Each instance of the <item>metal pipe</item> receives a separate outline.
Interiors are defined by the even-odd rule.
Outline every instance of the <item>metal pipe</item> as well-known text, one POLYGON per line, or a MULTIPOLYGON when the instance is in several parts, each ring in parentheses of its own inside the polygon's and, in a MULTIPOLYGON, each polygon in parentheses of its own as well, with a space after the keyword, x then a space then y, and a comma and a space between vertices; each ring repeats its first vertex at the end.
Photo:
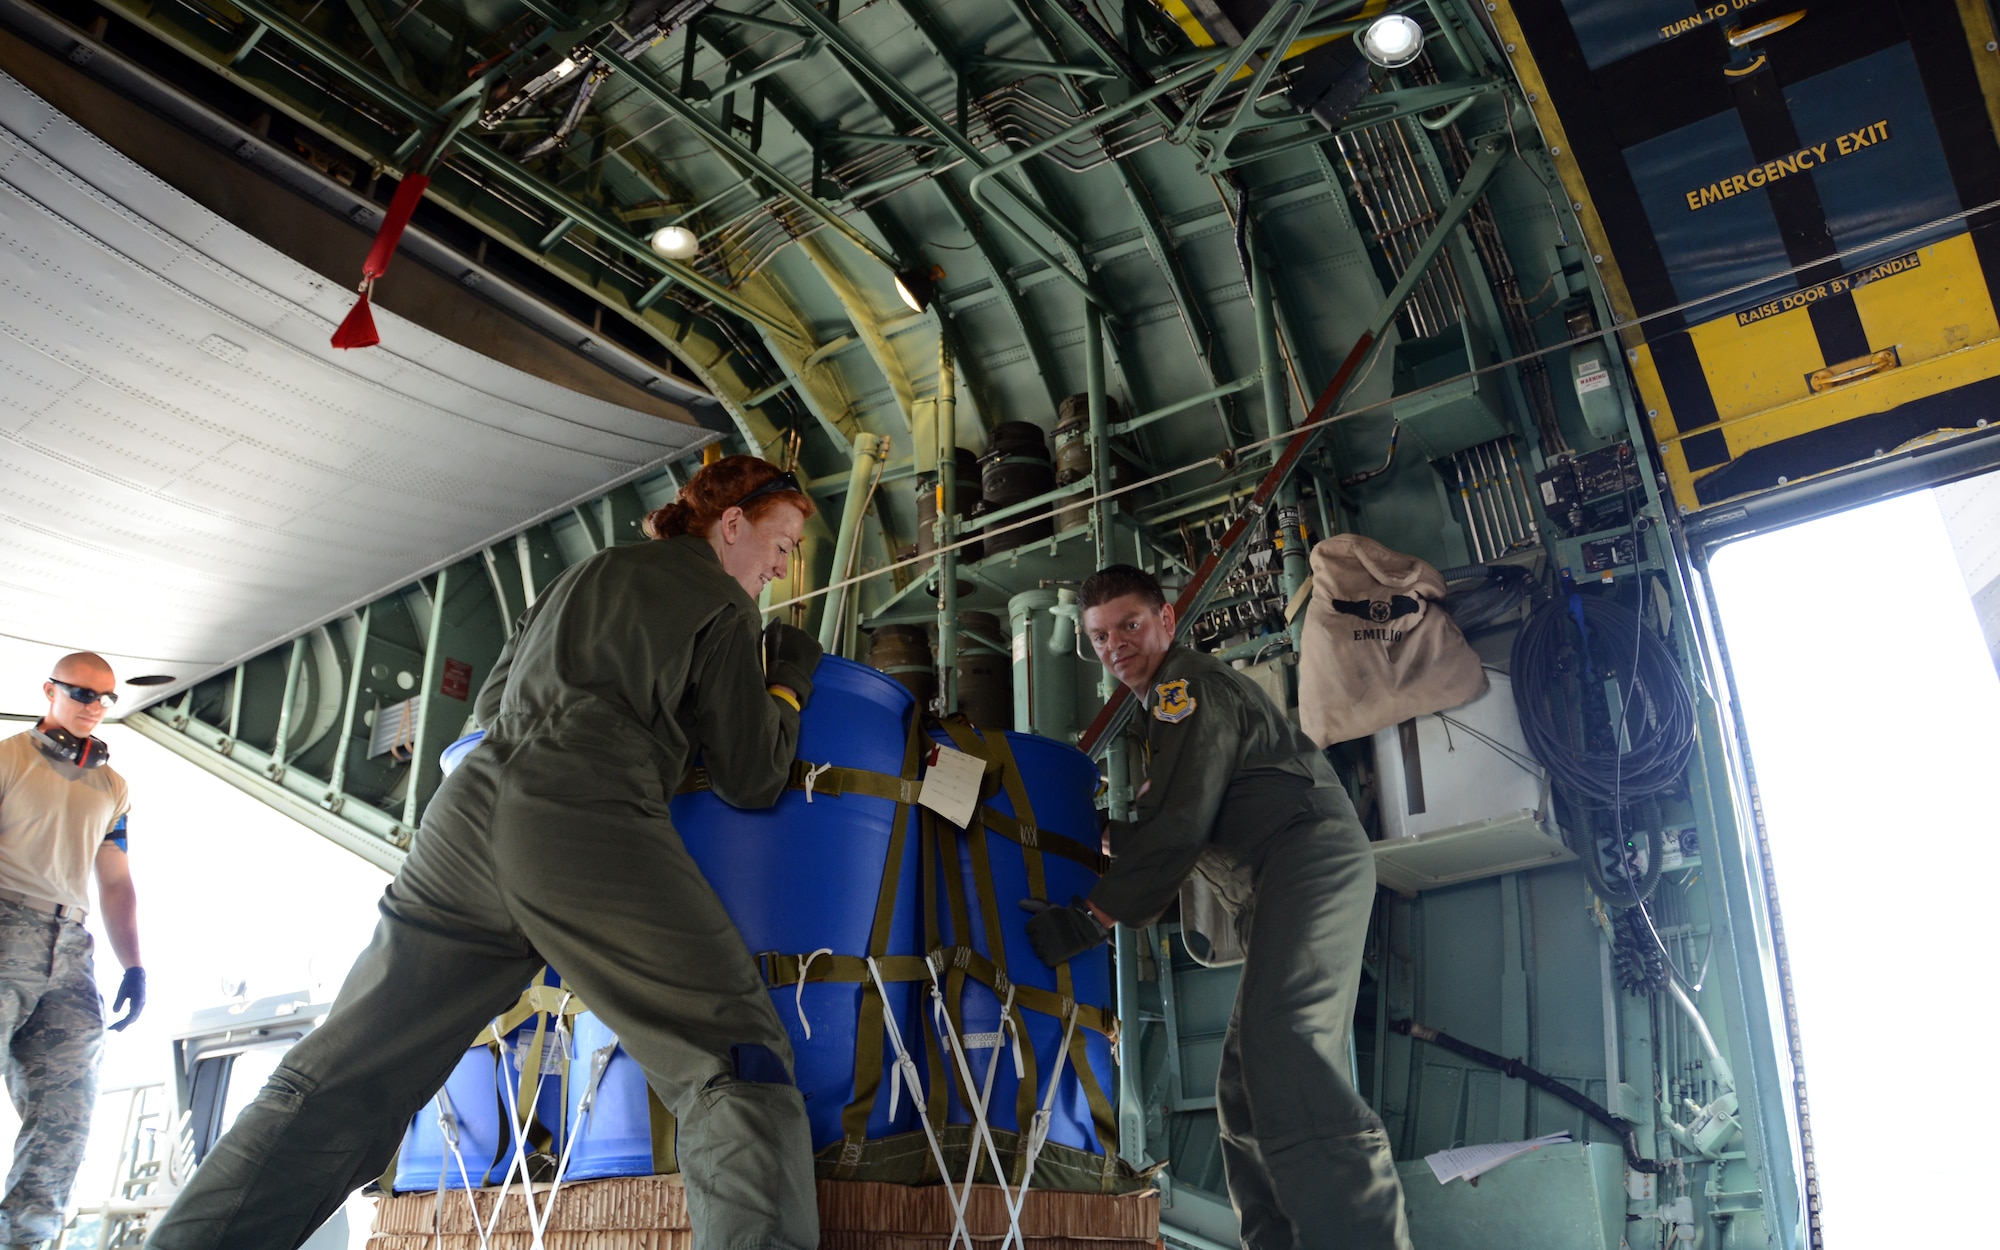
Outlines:
POLYGON ((421 684, 417 692, 417 712, 402 823, 413 828, 418 821, 420 785, 424 770, 426 736, 440 659, 442 627, 446 613, 447 594, 451 570, 449 566, 437 572, 425 652, 421 684))
POLYGON ((1520 463, 1518 449, 1510 436, 1508 440, 1508 455, 1516 487, 1520 493, 1526 512, 1528 532, 1532 541, 1539 543, 1539 525, 1534 512, 1532 501, 1520 463))
POLYGON ((1452 460, 1457 487, 1466 521, 1466 531, 1472 546, 1475 563, 1483 563, 1487 557, 1481 543, 1473 507, 1467 487, 1463 462, 1455 455, 1452 460))
POLYGON ((628 77, 646 96, 694 129, 712 148, 751 171, 775 191, 841 235, 892 272, 902 268, 900 261, 826 204, 792 182, 778 168, 721 127, 702 110, 685 101, 649 73, 606 46, 597 52, 604 64, 628 77))
POLYGON ((958 483, 955 422, 955 366, 948 339, 940 335, 936 424, 939 482, 935 524, 936 528, 938 592, 937 652, 939 712, 947 716, 957 710, 956 654, 957 574, 958 555, 954 549, 958 483))
POLYGON ((1065 498, 1092 490, 1094 483, 1088 479, 1083 479, 1042 494, 984 514, 975 520, 970 520, 959 527, 961 533, 981 530, 1016 518, 1022 514, 1037 510, 1065 498))
MULTIPOLYGON (((1274 439, 1292 430, 1283 359, 1279 349, 1273 284, 1260 239, 1254 242, 1251 260, 1251 291, 1267 432, 1274 439)), ((1301 534, 1294 534, 1289 542, 1280 530, 1277 538, 1281 554, 1280 584, 1286 604, 1291 602, 1308 578, 1308 562, 1301 534)), ((1299 489, 1295 480, 1286 480, 1274 497, 1280 515, 1298 516, 1299 489)), ((1304 613, 1297 618, 1296 630, 1303 631, 1304 613)))
MULTIPOLYGON (((822 37, 856 73, 902 105, 966 160, 985 169, 992 167, 986 154, 958 129, 952 126, 897 75, 883 66, 844 29, 807 0, 777 0, 780 4, 822 37)), ((1059 238, 1073 245, 1075 241, 1065 226, 1046 209, 1027 196, 1010 188, 1013 198, 1059 238)), ((1099 115, 1098 125, 1109 118, 1099 115)))
MULTIPOLYGON (((984 167, 969 180, 968 193, 975 203, 989 210, 993 218, 1009 229, 1020 241, 1097 306, 1105 307, 1102 298, 1091 290, 1086 280, 1075 274, 1021 225, 983 193, 999 174, 1016 169, 1081 135, 1100 130, 1107 122, 1133 112, 1189 84, 1208 71, 1201 64, 1096 113, 1046 139, 1023 148, 998 161, 990 162, 974 148, 967 157, 984 167)), ((1002 182, 1013 201, 1028 208, 1056 236, 1070 242, 1067 228, 1046 221, 1047 212, 1010 184, 1002 182)), ((804 5, 806 0, 780 0, 791 6, 804 5)), ((1228 54, 1227 48, 1217 50, 1217 57, 1228 54)))
POLYGON ((1015 58, 978 56, 967 58, 964 64, 974 67, 1012 70, 1026 74, 1045 74, 1094 80, 1106 80, 1120 77, 1117 73, 1105 69, 1015 58))
POLYGON ((1507 477, 1497 441, 1482 448, 1482 457, 1490 460, 1490 475, 1506 506, 1513 546, 1523 545, 1528 541, 1521 511, 1511 482, 1507 477))
POLYGON ((1265 378, 1261 370, 1248 374, 1200 393, 1171 403, 1110 426, 1108 435, 1124 436, 1153 423, 1179 413, 1249 389, 1265 378))
POLYGON ((841 635, 841 625, 846 615, 849 598, 852 593, 858 602, 857 588, 840 584, 849 579, 859 542, 859 535, 870 495, 870 480, 877 465, 879 444, 876 435, 863 431, 856 434, 851 448, 853 456, 829 580, 835 587, 822 611, 819 640, 823 651, 834 652, 841 635))
POLYGON ((334 756, 328 800, 336 805, 344 800, 343 789, 362 680, 372 617, 372 603, 363 609, 360 619, 360 627, 349 659, 350 669, 340 737, 334 756))
POLYGON ((713 20, 783 34, 808 34, 805 29, 796 25, 768 18, 719 9, 708 9, 696 21, 713 20))
POLYGON ((1670 975, 1667 982, 1667 989, 1674 1000, 1690 1021, 1717 1079, 1733 1091, 1736 1087, 1732 1069, 1721 1053, 1707 1022, 1691 999, 1676 980, 1670 975))
MULTIPOLYGON (((1094 498, 1091 511, 1096 567, 1102 568, 1114 563, 1111 524, 1111 503, 1106 497, 1110 488, 1109 412, 1105 355, 1103 312, 1096 302, 1086 302, 1084 339, 1088 425, 1091 459, 1091 487, 1094 498)), ((1102 681, 1111 681, 1108 668, 1102 681)))
POLYGON ((239 735, 243 687, 246 673, 246 666, 240 663, 235 669, 232 684, 228 728, 228 735, 233 742, 239 735))
POLYGON ((760 65, 755 69, 729 80, 715 91, 705 103, 711 106, 780 71, 816 56, 820 49, 820 41, 808 34, 804 43, 793 51, 779 56, 760 65))
POLYGON ((1489 557, 1503 554, 1509 545, 1506 541, 1504 530, 1487 487, 1486 476, 1478 461, 1475 451, 1460 454, 1470 469, 1475 501, 1479 504, 1482 521, 1486 527, 1489 557))
POLYGON ((302 635, 294 639, 288 661, 287 671, 275 742, 271 751, 273 776, 282 771, 285 763, 287 740, 289 736, 292 707, 295 697, 306 645, 306 638, 302 635))

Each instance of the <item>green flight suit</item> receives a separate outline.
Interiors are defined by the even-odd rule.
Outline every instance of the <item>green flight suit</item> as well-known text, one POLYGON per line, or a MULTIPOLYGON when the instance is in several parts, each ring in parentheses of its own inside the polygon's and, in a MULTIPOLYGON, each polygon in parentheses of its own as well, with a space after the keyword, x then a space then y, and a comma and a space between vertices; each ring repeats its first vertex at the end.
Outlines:
POLYGON ((1319 750, 1250 679, 1211 656, 1177 645, 1164 658, 1138 722, 1149 778, 1132 821, 1111 823, 1112 865, 1090 897, 1104 912, 1134 927, 1155 921, 1196 869, 1245 901, 1236 925, 1245 956, 1238 995, 1224 1043, 1216 1094, 1228 1188, 1247 1250, 1409 1249, 1402 1193, 1382 1123, 1347 1079, 1347 1047, 1376 883, 1371 849, 1344 788, 1319 750))
POLYGON ((480 694, 477 711, 489 734, 436 792, 408 859, 380 901, 381 921, 322 1026, 297 1045, 195 1174, 147 1245, 157 1250, 282 1250, 300 1245, 353 1189, 382 1174, 413 1115, 431 1098, 482 1027, 511 1004, 546 961, 617 1034, 676 1117, 695 1246, 702 1250, 811 1250, 819 1243, 809 1128, 787 1038, 746 945, 670 823, 668 802, 700 750, 716 794, 741 807, 768 807, 781 795, 798 740, 798 712, 765 690, 757 608, 701 538, 683 537, 607 550, 566 571, 539 598, 480 694))

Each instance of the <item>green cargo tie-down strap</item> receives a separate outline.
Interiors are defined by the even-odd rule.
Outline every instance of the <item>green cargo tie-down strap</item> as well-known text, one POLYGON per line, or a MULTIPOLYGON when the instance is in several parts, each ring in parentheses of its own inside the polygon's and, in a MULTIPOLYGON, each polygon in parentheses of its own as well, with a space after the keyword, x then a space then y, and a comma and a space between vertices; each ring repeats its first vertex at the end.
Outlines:
MULTIPOLYGON (((982 738, 968 722, 954 717, 942 725, 956 748, 985 762, 990 780, 982 780, 982 805, 971 827, 961 831, 927 810, 925 851, 935 849, 936 863, 957 863, 956 834, 963 833, 990 952, 954 962, 946 976, 946 1012, 963 1021, 963 981, 969 976, 988 987, 1004 1003, 1008 984, 1015 988, 1010 1017, 1018 1037, 1027 1037, 1024 1007, 1066 1022, 1074 1009, 1078 1024, 1086 1023, 1082 1005, 1076 1003, 1069 962, 1056 966, 1057 989, 1054 994, 1024 986, 1008 975, 1000 910, 987 843, 989 829, 1021 845, 1031 899, 1049 902, 1043 852, 1079 861, 1100 874, 1106 865, 1102 855, 1075 840, 1039 828, 1025 783, 1003 733, 996 731, 982 738), (1015 813, 1011 818, 994 810, 988 799, 1004 791, 1015 813)), ((1116 1115, 1091 1066, 1083 1033, 1069 1030, 1068 1060, 1088 1101, 1103 1154, 1100 1184, 1107 1192, 1116 1186, 1118 1163, 1116 1115)), ((1036 1095, 1041 1083, 1033 1046, 1026 1046, 1016 1102, 1017 1141, 1010 1182, 1019 1184, 1027 1177, 1029 1128, 1038 1110, 1036 1095)), ((961 872, 943 873, 955 933, 970 938, 970 915, 961 872)), ((926 863, 927 946, 940 949, 930 865, 926 863)), ((926 1034, 936 1072, 945 1070, 932 1029, 926 1034)), ((943 1123, 943 1081, 932 1090, 932 1108, 943 1123)), ((1115 1037, 1115 1017, 1098 1032, 1115 1037)), ((970 1106, 973 1091, 961 1091, 970 1106)), ((1110 1014, 1091 1008, 1101 1018, 1110 1014)))
MULTIPOLYGON (((970 856, 987 933, 1003 933, 986 843, 989 831, 1022 846, 1032 897, 1047 899, 1042 854, 1054 854, 1102 873, 1109 862, 1097 849, 1037 825, 1024 782, 1002 734, 984 742, 962 718, 942 725, 956 747, 987 764, 986 798, 1004 790, 1015 811, 1010 815, 982 802, 972 830, 962 832, 926 809, 922 814, 923 907, 927 947, 944 979, 947 1010, 962 1020, 963 981, 969 977, 1004 998, 1010 982, 1015 990, 1012 1025, 1025 1038, 1024 1009, 1075 1023, 1115 1041, 1119 1024, 1113 1012, 1075 1001, 1069 965, 1057 968, 1057 992, 1020 985, 1006 975, 1004 942, 996 942, 992 955, 941 943, 937 868, 961 832, 971 841, 970 856)), ((906 983, 932 980, 931 962, 922 956, 887 953, 911 806, 917 804, 923 738, 921 718, 913 716, 902 776, 795 760, 787 785, 814 798, 859 795, 897 804, 867 955, 766 952, 756 956, 767 987, 775 989, 825 982, 854 983, 863 987, 856 1039, 854 1098, 842 1113, 843 1139, 833 1157, 832 1179, 853 1179, 864 1164, 867 1126, 880 1091, 884 1042, 883 1002, 867 967, 871 956, 886 982, 906 983)), ((1099 1181, 1106 1190, 1119 1189, 1116 1115, 1089 1062, 1082 1032, 1072 1031, 1069 1051, 1104 1150, 1099 1181)), ((1012 1171, 1017 1182, 1026 1172, 1028 1129, 1036 1112, 1037 1061, 1028 1046, 1016 1109, 1019 1132, 1012 1171)), ((970 935, 970 906, 960 874, 944 876, 956 932, 970 935)), ((944 1126, 948 1077, 932 1082, 927 1110, 934 1125, 944 1126)), ((948 1073, 936 1028, 926 1025, 925 1038, 931 1072, 948 1073)), ((711 789, 705 769, 696 767, 677 790, 682 794, 711 789)))

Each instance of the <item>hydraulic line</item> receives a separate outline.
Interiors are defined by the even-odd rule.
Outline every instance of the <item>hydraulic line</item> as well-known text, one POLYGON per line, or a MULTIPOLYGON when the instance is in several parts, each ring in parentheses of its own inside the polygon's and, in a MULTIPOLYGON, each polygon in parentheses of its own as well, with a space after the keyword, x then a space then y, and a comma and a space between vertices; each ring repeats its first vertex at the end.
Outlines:
POLYGON ((1619 1134, 1629 1169, 1635 1172, 1657 1174, 1664 1170, 1664 1162, 1640 1155, 1635 1136, 1635 1125, 1577 1091, 1515 1059, 1505 1058, 1408 1018, 1391 1021, 1389 1027, 1394 1031, 1431 1044, 1492 1068, 1507 1076, 1521 1080, 1560 1099, 1619 1134))

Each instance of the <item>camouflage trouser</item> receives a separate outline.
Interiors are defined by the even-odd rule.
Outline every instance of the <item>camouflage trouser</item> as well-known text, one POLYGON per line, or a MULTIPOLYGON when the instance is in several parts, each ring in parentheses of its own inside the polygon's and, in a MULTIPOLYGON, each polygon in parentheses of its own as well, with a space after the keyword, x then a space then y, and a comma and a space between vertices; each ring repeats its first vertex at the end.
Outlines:
POLYGON ((0 899, 0 1033, 9 1043, 5 1079, 21 1124, 4 1200, 0 1200, 0 1246, 29 1245, 61 1235, 65 1208, 83 1156, 96 1100, 97 1072, 103 1041, 103 1009, 95 981, 91 937, 82 924, 0 899))

